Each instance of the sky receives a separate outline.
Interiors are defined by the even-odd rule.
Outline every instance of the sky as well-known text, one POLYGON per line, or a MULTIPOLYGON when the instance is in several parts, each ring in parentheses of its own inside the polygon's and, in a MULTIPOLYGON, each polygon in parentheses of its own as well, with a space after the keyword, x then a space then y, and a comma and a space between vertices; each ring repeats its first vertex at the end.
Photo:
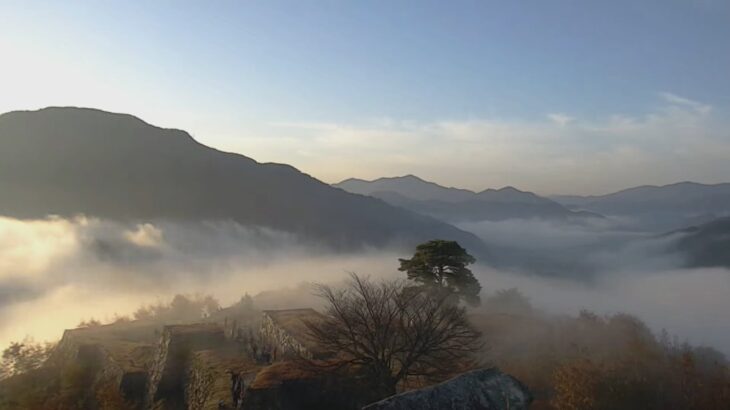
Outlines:
POLYGON ((709 183, 730 182, 730 2, 723 0, 678 0, 589 2, 577 0, 473 1, 84 1, 51 2, 0 0, 0 112, 58 106, 81 106, 133 114, 154 125, 184 129, 205 144, 268 162, 288 163, 323 181, 414 174, 442 184, 480 190, 510 185, 544 194, 600 194, 642 184, 664 184, 687 180, 709 183))

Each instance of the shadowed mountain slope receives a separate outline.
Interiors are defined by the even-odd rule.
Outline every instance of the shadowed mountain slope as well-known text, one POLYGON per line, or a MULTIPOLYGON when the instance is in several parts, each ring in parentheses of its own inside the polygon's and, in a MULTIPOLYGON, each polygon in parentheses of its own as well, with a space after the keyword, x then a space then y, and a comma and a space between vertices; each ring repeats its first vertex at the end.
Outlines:
POLYGON ((692 267, 726 267, 730 268, 730 217, 726 218, 722 218, 697 226, 688 228, 670 233, 670 234, 681 234, 675 245, 675 249, 683 253, 687 259, 687 264, 692 267))
POLYGON ((184 131, 154 127, 133 116, 79 108, 49 108, 37 111, 9 112, 0 117, 0 215, 21 218, 37 218, 52 215, 70 216, 78 214, 122 220, 168 219, 173 220, 232 220, 245 225, 263 226, 294 233, 344 249, 364 245, 382 245, 401 242, 408 245, 434 238, 458 240, 478 254, 483 245, 478 238, 445 223, 391 206, 382 201, 333 188, 287 165, 269 163, 263 164, 238 154, 222 152, 200 144, 184 131))

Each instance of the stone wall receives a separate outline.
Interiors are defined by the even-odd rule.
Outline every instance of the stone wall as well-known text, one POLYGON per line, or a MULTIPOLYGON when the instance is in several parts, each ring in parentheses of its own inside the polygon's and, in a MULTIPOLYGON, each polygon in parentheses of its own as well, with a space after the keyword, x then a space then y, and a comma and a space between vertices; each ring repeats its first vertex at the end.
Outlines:
POLYGON ((130 405, 135 408, 141 408, 144 404, 144 399, 147 389, 148 374, 146 370, 142 368, 124 368, 116 361, 106 356, 95 379, 94 390, 98 386, 113 386, 130 405))
POLYGON ((54 364, 63 364, 76 359, 80 345, 84 343, 81 338, 77 336, 78 332, 77 330, 65 330, 61 339, 55 347, 49 357, 48 362, 54 364))
POLYGON ((246 391, 255 377, 259 367, 248 358, 231 352, 219 351, 200 351, 193 354, 188 369, 188 375, 185 389, 186 401, 190 410, 198 410, 237 409, 241 408, 246 391))
POLYGON ((294 338, 288 332, 277 325, 268 315, 264 314, 261 324, 260 334, 266 350, 272 355, 271 360, 274 361, 284 358, 303 357, 311 360, 313 356, 305 346, 294 338))
POLYGON ((165 326, 149 374, 149 387, 147 397, 148 406, 152 408, 171 409, 176 410, 186 408, 185 388, 187 380, 187 366, 193 352, 203 350, 216 348, 225 345, 225 338, 222 328, 214 324, 195 324, 193 325, 185 325, 165 326))
POLYGON ((94 338, 93 329, 75 329, 65 331, 63 337, 54 350, 49 359, 49 365, 63 368, 72 363, 81 364, 86 364, 86 369, 92 372, 91 378, 90 393, 96 390, 101 386, 110 386, 118 392, 134 409, 143 407, 147 384, 146 360, 144 356, 151 356, 150 351, 152 347, 144 344, 129 342, 117 342, 101 341, 94 338))

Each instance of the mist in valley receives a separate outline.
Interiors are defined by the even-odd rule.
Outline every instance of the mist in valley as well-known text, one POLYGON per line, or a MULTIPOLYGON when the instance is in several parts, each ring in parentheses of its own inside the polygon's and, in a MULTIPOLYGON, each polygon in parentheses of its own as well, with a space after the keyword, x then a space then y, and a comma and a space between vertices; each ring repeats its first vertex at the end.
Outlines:
MULTIPOLYGON (((331 251, 290 234, 259 228, 247 228, 232 222, 176 223, 163 221, 129 224, 84 217, 66 219, 54 217, 40 220, 0 218, 0 346, 29 336, 37 340, 58 341, 64 329, 76 327, 82 320, 94 319, 108 323, 121 316, 131 316, 139 306, 168 301, 176 294, 210 294, 226 307, 248 294, 254 297, 257 308, 319 307, 321 302, 312 293, 311 283, 340 283, 349 272, 389 279, 403 279, 405 274, 397 271, 399 257, 408 257, 412 248, 370 249, 345 253, 331 251)), ((585 266, 584 272, 536 272, 518 264, 497 268, 488 260, 480 260, 472 269, 483 286, 482 300, 500 290, 517 288, 536 309, 550 315, 576 315, 583 309, 599 314, 630 313, 645 321, 657 335, 662 329, 682 340, 730 352, 730 317, 723 313, 730 310, 730 272, 726 269, 682 269, 682 258, 665 250, 672 238, 615 230, 605 222, 590 225, 529 220, 478 223, 459 226, 480 236, 496 252, 502 250, 548 258, 557 266, 585 266)))
POLYGON ((730 398, 730 80, 730 1, 582 2, 376 2, 195 2, 34 2, 0 1, 0 284, 0 409, 208 409, 251 410, 456 408, 545 409, 727 409, 730 398))

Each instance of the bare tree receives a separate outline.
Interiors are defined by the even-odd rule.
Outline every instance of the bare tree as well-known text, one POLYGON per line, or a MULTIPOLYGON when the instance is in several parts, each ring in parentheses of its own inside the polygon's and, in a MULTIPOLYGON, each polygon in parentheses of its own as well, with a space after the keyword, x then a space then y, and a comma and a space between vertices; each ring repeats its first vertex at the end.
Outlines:
POLYGON ((407 287, 403 281, 385 281, 377 283, 352 273, 346 287, 334 288, 324 285, 317 285, 318 295, 325 299, 327 305, 323 320, 306 323, 309 335, 325 349, 340 353, 341 363, 352 364, 365 372, 368 379, 382 396, 394 394, 398 383, 415 376, 433 379, 443 378, 473 364, 472 358, 483 346, 479 332, 468 322, 465 309, 454 302, 453 294, 442 289, 425 290, 407 287))

